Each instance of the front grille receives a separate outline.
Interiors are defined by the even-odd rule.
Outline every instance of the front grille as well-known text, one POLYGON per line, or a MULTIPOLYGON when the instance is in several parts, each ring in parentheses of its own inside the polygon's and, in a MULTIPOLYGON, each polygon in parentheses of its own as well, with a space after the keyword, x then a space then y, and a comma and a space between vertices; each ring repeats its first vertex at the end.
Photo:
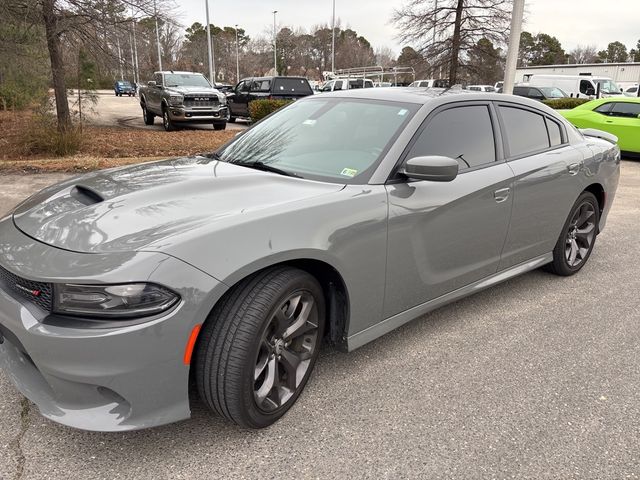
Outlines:
POLYGON ((216 96, 211 97, 205 96, 193 96, 189 97, 184 97, 184 103, 185 107, 205 107, 209 108, 214 107, 218 105, 218 97, 216 96))
POLYGON ((12 273, 0 266, 0 286, 4 286, 9 291, 11 291, 24 298, 34 303, 44 310, 48 311, 52 310, 53 287, 51 283, 36 282, 22 278, 12 273))

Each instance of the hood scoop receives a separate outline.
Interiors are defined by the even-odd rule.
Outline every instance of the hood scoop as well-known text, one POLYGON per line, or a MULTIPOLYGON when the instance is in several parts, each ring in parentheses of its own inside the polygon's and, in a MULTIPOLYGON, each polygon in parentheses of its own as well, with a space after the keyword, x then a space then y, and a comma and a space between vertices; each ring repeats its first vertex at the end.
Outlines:
POLYGON ((100 193, 93 189, 87 186, 83 185, 75 185, 70 191, 70 196, 79 202, 86 206, 88 206, 100 203, 105 200, 100 193))

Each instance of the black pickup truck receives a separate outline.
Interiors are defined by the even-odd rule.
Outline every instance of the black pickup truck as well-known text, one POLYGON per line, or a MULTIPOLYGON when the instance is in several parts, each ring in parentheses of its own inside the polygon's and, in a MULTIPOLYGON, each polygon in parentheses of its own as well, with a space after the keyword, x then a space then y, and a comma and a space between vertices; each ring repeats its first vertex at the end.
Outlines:
POLYGON ((303 77, 252 77, 243 79, 236 85, 233 91, 227 95, 227 100, 230 113, 229 121, 234 122, 239 118, 249 119, 250 115, 248 106, 251 101, 258 99, 296 99, 311 95, 314 93, 307 79, 303 77))

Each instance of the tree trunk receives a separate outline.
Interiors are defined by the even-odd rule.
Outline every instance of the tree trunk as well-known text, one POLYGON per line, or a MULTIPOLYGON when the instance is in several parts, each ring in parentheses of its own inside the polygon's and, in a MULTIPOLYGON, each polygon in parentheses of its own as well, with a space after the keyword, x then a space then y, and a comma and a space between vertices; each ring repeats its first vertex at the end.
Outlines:
POLYGON ((57 18, 55 14, 54 8, 56 0, 42 0, 42 11, 51 66, 52 78, 56 104, 57 123, 59 131, 65 131, 71 127, 71 118, 68 103, 64 74, 64 68, 61 51, 61 43, 58 33, 57 18))
POLYGON ((452 39, 452 43, 450 60, 449 79, 450 86, 457 84, 457 74, 461 43, 461 31, 462 16, 464 5, 464 0, 457 0, 456 13, 454 25, 454 31, 452 39))

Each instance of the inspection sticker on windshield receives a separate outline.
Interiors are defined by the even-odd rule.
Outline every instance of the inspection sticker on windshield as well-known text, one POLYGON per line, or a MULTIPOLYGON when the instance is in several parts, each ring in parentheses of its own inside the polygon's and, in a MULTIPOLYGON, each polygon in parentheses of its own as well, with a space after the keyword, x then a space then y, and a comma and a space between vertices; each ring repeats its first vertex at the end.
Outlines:
POLYGON ((341 175, 349 177, 353 177, 357 174, 357 170, 349 168, 344 168, 341 173, 341 175))
POLYGON ((407 114, 408 112, 408 110, 406 109, 401 109, 398 113, 399 116, 403 116, 407 114))

